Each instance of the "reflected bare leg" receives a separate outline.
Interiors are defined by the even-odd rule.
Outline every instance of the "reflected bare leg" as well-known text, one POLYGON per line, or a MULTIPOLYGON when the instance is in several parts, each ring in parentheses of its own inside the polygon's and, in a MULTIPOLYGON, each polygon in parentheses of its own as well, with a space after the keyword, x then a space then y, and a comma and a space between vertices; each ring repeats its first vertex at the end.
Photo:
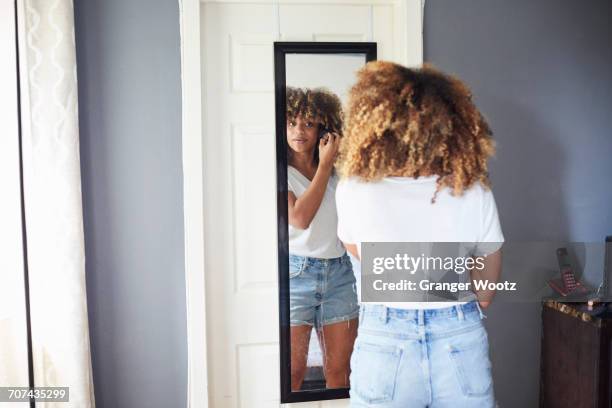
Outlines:
POLYGON ((291 385, 292 391, 299 391, 301 387, 305 375, 311 331, 313 326, 305 325, 299 326, 291 326, 290 330, 291 344, 291 385))
POLYGON ((322 331, 319 338, 322 345, 324 358, 324 369, 327 388, 341 388, 349 386, 350 360, 355 339, 357 335, 358 318, 350 320, 323 326, 322 331))

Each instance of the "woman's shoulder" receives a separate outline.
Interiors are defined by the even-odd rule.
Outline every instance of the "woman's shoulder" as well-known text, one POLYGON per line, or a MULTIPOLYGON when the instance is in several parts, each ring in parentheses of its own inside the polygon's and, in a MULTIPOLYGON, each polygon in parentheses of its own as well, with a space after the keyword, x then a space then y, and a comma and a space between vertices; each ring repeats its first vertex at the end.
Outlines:
POLYGON ((477 181, 464 191, 464 194, 471 195, 480 199, 484 197, 492 197, 493 193, 490 186, 485 185, 477 181))
POLYGON ((355 180, 352 178, 342 177, 338 176, 336 184, 336 195, 337 197, 341 196, 345 196, 349 195, 355 191, 355 180))
POLYGON ((379 183, 378 181, 366 181, 365 180, 352 176, 350 177, 343 177, 339 178, 336 188, 336 198, 340 200, 344 199, 348 201, 358 201, 369 200, 374 197, 378 197, 381 193, 379 183))
POLYGON ((457 196, 452 196, 449 189, 447 189, 449 195, 451 195, 452 199, 457 199, 467 205, 474 208, 481 208, 488 205, 495 200, 490 186, 485 185, 480 182, 476 182, 463 191, 461 195, 457 196))
POLYGON ((366 188, 371 184, 366 182, 365 182, 358 178, 353 176, 349 177, 338 177, 337 183, 338 187, 346 191, 352 191, 366 188))
POLYGON ((310 182, 310 181, 301 171, 294 167, 288 164, 287 169, 287 176, 289 180, 293 180, 302 184, 306 182, 310 182))
POLYGON ((290 165, 288 165, 287 168, 288 173, 291 174, 302 174, 296 168, 290 165))

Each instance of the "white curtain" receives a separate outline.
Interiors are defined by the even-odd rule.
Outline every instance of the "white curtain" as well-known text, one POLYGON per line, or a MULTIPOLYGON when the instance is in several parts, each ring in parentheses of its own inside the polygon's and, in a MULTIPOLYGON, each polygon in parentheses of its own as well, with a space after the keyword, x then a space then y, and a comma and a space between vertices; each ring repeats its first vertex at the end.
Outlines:
MULTIPOLYGON (((0 123, 2 127, 0 134, 0 386, 28 386, 28 364, 23 252, 22 241, 18 130, 18 103, 16 67, 17 61, 15 30, 15 15, 14 4, 0 1, 0 78, 0 123)), ((0 403, 1 408, 27 408, 30 404, 24 403, 0 403)))
POLYGON ((20 62, 24 194, 30 293, 30 307, 34 380, 36 386, 70 386, 70 403, 37 403, 37 407, 95 407, 94 400, 86 297, 84 241, 81 194, 76 64, 73 5, 71 0, 18 0, 18 31, 20 62))

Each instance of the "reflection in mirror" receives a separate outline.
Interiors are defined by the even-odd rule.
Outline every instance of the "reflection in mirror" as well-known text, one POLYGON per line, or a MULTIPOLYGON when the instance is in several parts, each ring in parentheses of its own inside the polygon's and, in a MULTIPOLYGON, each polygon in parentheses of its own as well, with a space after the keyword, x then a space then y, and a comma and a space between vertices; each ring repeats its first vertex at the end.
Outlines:
POLYGON ((349 387, 349 364, 357 329, 359 311, 355 275, 352 261, 337 234, 337 217, 335 201, 335 190, 338 179, 334 169, 343 127, 343 110, 350 87, 355 79, 355 74, 366 62, 365 54, 313 54, 286 54, 286 115, 289 253, 289 291, 291 391, 300 391, 349 387))

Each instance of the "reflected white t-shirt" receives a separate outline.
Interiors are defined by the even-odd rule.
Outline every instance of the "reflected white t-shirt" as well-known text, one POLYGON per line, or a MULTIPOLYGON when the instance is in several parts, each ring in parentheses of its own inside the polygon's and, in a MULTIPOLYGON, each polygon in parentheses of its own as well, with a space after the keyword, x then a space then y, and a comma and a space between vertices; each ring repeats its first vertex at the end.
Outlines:
MULTIPOLYGON (((336 190, 336 203, 338 215, 338 236, 343 243, 356 244, 360 255, 362 242, 447 242, 490 243, 480 248, 480 254, 492 253, 499 249, 504 239, 493 194, 477 182, 460 196, 452 196, 448 187, 438 193, 435 204, 430 203, 436 189, 436 176, 416 178, 396 177, 387 177, 375 182, 366 182, 353 178, 339 181, 336 190)), ((412 309, 448 307, 459 303, 443 302, 391 302, 384 303, 387 307, 412 309)))
MULTIPOLYGON (((289 254, 318 258, 328 259, 341 257, 345 253, 345 249, 337 235, 337 217, 335 197, 336 186, 338 182, 337 176, 334 173, 330 178, 320 206, 308 228, 304 230, 295 227, 289 224, 289 254)), ((304 194, 311 181, 292 166, 288 166, 288 191, 291 191, 298 198, 304 194)))

